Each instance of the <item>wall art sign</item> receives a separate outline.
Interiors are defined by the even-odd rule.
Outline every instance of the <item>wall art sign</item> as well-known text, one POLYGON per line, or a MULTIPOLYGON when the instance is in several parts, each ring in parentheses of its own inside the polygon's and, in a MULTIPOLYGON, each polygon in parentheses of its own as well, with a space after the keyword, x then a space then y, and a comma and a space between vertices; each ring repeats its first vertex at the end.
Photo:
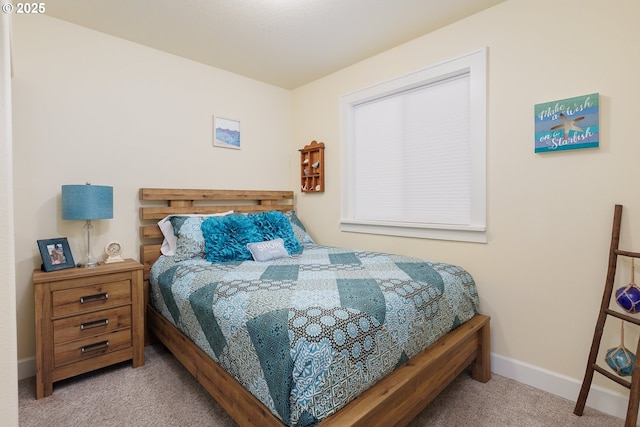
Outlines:
POLYGON ((213 144, 214 146, 237 149, 240 149, 240 121, 219 117, 214 117, 214 133, 213 144))
POLYGON ((535 105, 535 153, 549 152, 599 147, 599 93, 587 95, 549 102, 535 105))

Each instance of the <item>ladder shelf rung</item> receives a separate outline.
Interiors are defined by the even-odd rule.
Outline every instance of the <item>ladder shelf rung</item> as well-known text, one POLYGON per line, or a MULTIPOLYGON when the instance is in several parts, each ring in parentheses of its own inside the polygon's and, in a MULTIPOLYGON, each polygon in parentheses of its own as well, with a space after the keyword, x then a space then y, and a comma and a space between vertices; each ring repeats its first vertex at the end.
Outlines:
POLYGON ((635 318, 630 316, 623 313, 618 312, 609 308, 608 308, 604 310, 607 314, 618 318, 628 322, 633 323, 640 326, 640 319, 635 318))
POLYGON ((596 364, 593 364, 592 366, 594 370, 600 373, 608 378, 629 389, 631 388, 631 383, 616 375, 603 368, 596 364))
POLYGON ((615 249, 614 251, 616 255, 620 255, 630 257, 636 258, 640 258, 640 253, 636 252, 627 251, 623 250, 615 249))

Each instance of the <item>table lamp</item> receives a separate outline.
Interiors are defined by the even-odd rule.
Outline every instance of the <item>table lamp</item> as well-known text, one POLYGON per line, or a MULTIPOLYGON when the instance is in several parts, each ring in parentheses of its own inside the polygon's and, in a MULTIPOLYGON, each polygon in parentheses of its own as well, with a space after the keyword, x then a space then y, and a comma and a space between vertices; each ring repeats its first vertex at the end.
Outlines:
POLYGON ((86 231, 86 253, 85 258, 77 265, 83 267, 94 267, 99 264, 98 260, 93 258, 91 244, 91 239, 94 229, 91 221, 98 219, 108 219, 113 218, 113 187, 93 185, 89 183, 85 185, 62 185, 62 219, 67 220, 85 220, 84 227, 86 231))

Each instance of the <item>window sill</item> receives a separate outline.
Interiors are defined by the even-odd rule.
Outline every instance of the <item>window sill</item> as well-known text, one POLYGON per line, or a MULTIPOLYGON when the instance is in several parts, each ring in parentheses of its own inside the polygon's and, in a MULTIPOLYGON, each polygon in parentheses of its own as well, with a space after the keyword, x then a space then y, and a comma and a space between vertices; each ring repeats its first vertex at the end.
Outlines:
POLYGON ((487 243, 486 227, 482 226, 451 226, 436 224, 391 223, 368 221, 359 221, 344 219, 340 219, 340 230, 346 232, 386 235, 441 240, 457 241, 479 243, 487 243))

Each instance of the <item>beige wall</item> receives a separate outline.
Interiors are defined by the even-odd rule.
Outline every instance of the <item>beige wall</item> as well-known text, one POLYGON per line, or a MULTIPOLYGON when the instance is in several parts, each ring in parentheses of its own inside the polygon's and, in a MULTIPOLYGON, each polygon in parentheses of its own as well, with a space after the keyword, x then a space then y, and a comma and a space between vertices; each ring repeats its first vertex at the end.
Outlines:
POLYGON ((292 187, 288 172, 294 153, 291 149, 291 95, 289 91, 242 77, 44 16, 14 16, 14 155, 15 185, 18 346, 18 359, 34 356, 33 290, 30 282, 31 272, 41 264, 35 240, 60 236, 68 236, 74 257, 81 260, 82 222, 60 220, 60 187, 64 184, 92 183, 114 186, 114 219, 95 222, 94 255, 102 254, 102 248, 111 239, 121 240, 126 257, 138 258, 138 208, 137 191, 139 187, 285 189, 292 187), (216 114, 241 121, 241 150, 212 147, 212 117, 216 114))
POLYGON ((18 406, 16 352, 16 314, 15 299, 16 295, 15 280, 14 227, 13 203, 12 150, 10 55, 9 38, 11 21, 10 16, 3 14, 0 18, 0 162, 0 238, 0 311, 0 340, 2 344, 0 353, 0 416, 4 425, 18 425, 18 406))
MULTIPOLYGON (((636 127, 640 96, 637 74, 640 64, 640 51, 635 44, 640 38, 640 3, 633 1, 592 1, 510 0, 486 11, 350 67, 293 91, 294 146, 314 139, 326 142, 326 193, 298 195, 298 211, 309 226, 311 234, 321 243, 396 252, 460 264, 475 275, 481 298, 481 311, 492 316, 492 351, 496 355, 582 381, 604 284, 614 204, 624 204, 622 247, 640 252, 640 203, 637 174, 640 148, 636 127), (452 58, 486 46, 488 50, 488 244, 477 244, 375 236, 339 232, 340 170, 340 133, 339 96, 452 58), (534 104, 594 93, 600 93, 600 149, 544 154, 533 154, 534 104)), ((619 322, 611 321, 602 346, 605 350, 619 345, 619 322)), ((630 282, 630 261, 621 258, 617 287, 630 282)), ((634 332, 628 327, 627 345, 635 352, 634 332)), ((597 382, 611 388, 612 382, 596 378, 597 382)), ((616 385, 614 391, 627 391, 616 385)))

